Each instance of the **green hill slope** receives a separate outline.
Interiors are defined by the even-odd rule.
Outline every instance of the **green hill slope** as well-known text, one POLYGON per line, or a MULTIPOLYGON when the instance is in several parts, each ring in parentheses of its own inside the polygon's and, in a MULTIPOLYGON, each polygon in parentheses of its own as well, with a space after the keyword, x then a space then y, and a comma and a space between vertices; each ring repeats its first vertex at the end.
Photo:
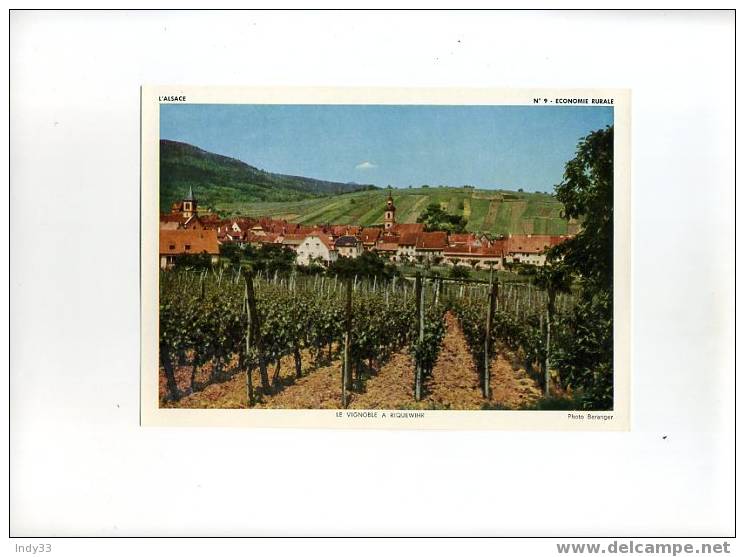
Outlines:
MULTIPOLYGON (((396 222, 413 223, 429 204, 436 203, 451 213, 464 215, 468 221, 467 230, 475 232, 486 232, 494 234, 564 234, 576 232, 577 224, 568 222, 561 217, 562 205, 552 196, 547 194, 484 190, 475 190, 451 187, 394 189, 392 193, 396 209, 396 222)), ((351 193, 327 198, 281 203, 247 203, 240 213, 255 216, 271 216, 305 224, 350 224, 369 225, 382 224, 387 190, 376 190, 351 193)))
MULTIPOLYGON (((365 226, 382 224, 387 190, 358 184, 346 184, 266 172, 238 160, 207 152, 188 144, 165 140, 160 141, 160 203, 162 211, 168 211, 172 203, 181 199, 191 186, 202 207, 211 207, 222 215, 268 216, 305 224, 356 224, 365 226)), ((468 231, 498 234, 564 234, 576 232, 577 225, 561 218, 562 205, 552 195, 498 190, 483 190, 459 187, 422 187, 392 190, 398 223, 413 223, 429 204, 436 203, 450 213, 463 215, 468 221, 468 231)))
POLYGON ((173 202, 181 199, 191 186, 201 205, 212 207, 221 212, 233 212, 248 202, 262 201, 266 202, 295 201, 329 196, 374 187, 356 184, 348 184, 266 172, 238 160, 205 151, 189 144, 167 140, 160 140, 160 207, 162 211, 168 210, 173 202))

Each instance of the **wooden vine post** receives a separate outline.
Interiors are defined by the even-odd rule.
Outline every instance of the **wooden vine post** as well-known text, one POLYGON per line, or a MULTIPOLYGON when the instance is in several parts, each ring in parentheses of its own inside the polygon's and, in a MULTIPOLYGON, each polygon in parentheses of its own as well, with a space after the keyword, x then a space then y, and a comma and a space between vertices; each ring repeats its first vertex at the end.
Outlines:
POLYGON ((351 380, 350 359, 349 357, 352 325, 352 293, 353 285, 351 279, 347 279, 346 284, 345 315, 345 328, 343 352, 343 360, 341 384, 342 396, 342 407, 346 408, 348 403, 348 388, 351 387, 351 380))
MULTIPOLYGON (((416 310, 420 351, 424 340, 424 290, 420 273, 416 273, 415 289, 416 297, 416 310)), ((415 399, 417 402, 421 400, 422 382, 422 368, 418 357, 417 359, 415 373, 415 399)))
POLYGON ((251 331, 251 339, 253 344, 256 348, 263 393, 268 393, 272 390, 267 370, 267 364, 263 349, 263 344, 260 332, 260 318, 257 310, 252 273, 248 271, 244 276, 246 287, 246 295, 249 320, 251 331))
POLYGON ((159 351, 161 362, 165 371, 167 382, 167 386, 170 400, 177 401, 179 400, 181 396, 177 384, 171 358, 171 354, 167 343, 163 342, 160 342, 159 347, 159 351))
POLYGON ((555 284, 552 276, 550 278, 547 289, 546 329, 546 347, 545 370, 545 375, 544 379, 545 387, 545 397, 550 397, 550 359, 551 343, 552 323, 554 319, 557 290, 556 284, 555 284))
POLYGON ((544 380, 545 384, 545 397, 549 397, 550 393, 550 373, 549 369, 550 357, 551 331, 551 315, 549 311, 547 311, 546 328, 546 346, 545 369, 545 376, 544 380))
POLYGON ((247 314, 247 326, 245 339, 246 347, 246 359, 245 363, 246 367, 246 385, 248 406, 252 407, 254 403, 252 376, 252 367, 250 358, 252 338, 252 317, 248 302, 249 298, 249 280, 247 277, 246 280, 244 298, 245 309, 247 314))
POLYGON ((483 392, 485 398, 491 400, 490 381, 490 344, 498 287, 498 280, 490 283, 489 300, 486 321, 486 326, 484 346, 484 363, 483 392))

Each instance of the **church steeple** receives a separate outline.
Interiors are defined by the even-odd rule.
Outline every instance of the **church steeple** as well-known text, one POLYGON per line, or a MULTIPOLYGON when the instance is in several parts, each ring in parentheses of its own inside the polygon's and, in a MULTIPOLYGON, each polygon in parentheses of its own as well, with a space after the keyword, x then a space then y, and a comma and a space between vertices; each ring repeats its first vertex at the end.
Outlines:
POLYGON ((196 214, 197 210, 197 200, 193 193, 192 187, 190 185, 189 190, 187 195, 182 202, 182 212, 183 216, 187 219, 196 214))
POLYGON ((390 189, 389 188, 388 196, 386 200, 386 205, 384 215, 384 229, 387 230, 391 228, 395 225, 395 213, 396 209, 394 205, 393 200, 390 189))

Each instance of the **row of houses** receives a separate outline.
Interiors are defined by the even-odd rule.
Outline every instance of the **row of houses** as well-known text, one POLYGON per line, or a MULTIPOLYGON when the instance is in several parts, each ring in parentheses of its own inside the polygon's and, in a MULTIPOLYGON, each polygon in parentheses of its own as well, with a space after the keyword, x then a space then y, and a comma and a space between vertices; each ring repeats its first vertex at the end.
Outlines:
POLYGON ((160 242, 161 266, 166 268, 172 265, 178 255, 188 253, 207 253, 216 261, 219 255, 219 245, 229 243, 257 246, 268 244, 275 245, 295 251, 298 265, 320 264, 328 266, 340 257, 357 258, 367 251, 373 251, 393 263, 402 264, 428 261, 434 264, 450 266, 461 265, 477 268, 502 268, 509 263, 546 264, 546 250, 566 240, 569 236, 543 235, 510 235, 498 237, 472 233, 452 234, 441 231, 427 232, 422 223, 395 223, 395 206, 390 196, 386 201, 384 226, 363 227, 356 225, 323 225, 307 226, 267 217, 222 219, 211 213, 201 215, 196 211, 197 203, 191 191, 180 204, 174 204, 171 213, 161 215, 161 237, 160 242))
POLYGON ((512 235, 494 239, 474 234, 449 234, 445 232, 427 232, 423 230, 400 234, 394 226, 390 231, 381 231, 376 240, 365 245, 364 236, 344 235, 337 238, 323 233, 310 233, 296 249, 298 264, 307 265, 315 262, 327 265, 342 257, 358 257, 366 251, 374 251, 391 262, 400 264, 429 262, 435 264, 449 266, 461 265, 476 268, 491 268, 500 269, 510 263, 523 263, 541 266, 546 262, 546 250, 564 241, 566 236, 532 235, 512 235))

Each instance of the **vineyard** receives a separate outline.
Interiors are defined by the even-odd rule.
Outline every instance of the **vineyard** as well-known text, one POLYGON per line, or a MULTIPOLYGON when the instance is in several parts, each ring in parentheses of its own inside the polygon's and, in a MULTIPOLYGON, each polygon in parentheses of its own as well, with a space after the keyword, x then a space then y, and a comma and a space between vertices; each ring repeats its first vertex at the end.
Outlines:
POLYGON ((505 283, 446 279, 438 277, 395 278, 389 281, 322 275, 250 273, 245 270, 161 272, 160 280, 160 400, 163 407, 208 408, 337 408, 510 409, 537 408, 542 397, 567 395, 551 369, 551 340, 567 332, 562 330, 562 316, 574 304, 571 293, 550 294, 530 283, 505 283))

